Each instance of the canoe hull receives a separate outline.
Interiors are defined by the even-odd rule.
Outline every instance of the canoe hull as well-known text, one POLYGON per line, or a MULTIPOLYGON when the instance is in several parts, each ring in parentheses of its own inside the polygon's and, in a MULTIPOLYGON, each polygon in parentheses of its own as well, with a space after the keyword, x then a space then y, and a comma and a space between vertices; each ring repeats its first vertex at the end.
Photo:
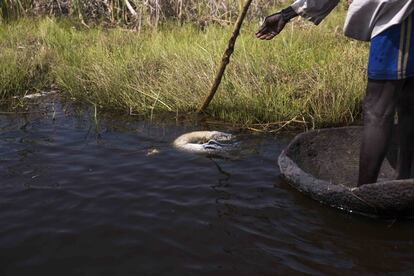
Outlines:
POLYGON ((362 131, 362 127, 347 127, 312 131, 298 135, 282 153, 279 157, 278 162, 282 176, 295 188, 319 202, 347 211, 373 216, 409 217, 414 216, 414 179, 398 181, 394 180, 395 172, 387 161, 385 161, 380 175, 379 183, 370 184, 357 187, 358 161, 360 140, 362 131))

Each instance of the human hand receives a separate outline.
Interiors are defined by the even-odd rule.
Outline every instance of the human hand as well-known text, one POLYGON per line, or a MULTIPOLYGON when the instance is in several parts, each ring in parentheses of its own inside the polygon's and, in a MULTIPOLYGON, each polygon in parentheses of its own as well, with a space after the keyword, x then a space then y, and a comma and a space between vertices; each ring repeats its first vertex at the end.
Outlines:
POLYGON ((270 40, 272 39, 282 31, 285 26, 287 22, 282 15, 283 14, 279 12, 279 13, 274 14, 267 17, 266 18, 264 22, 256 33, 256 37, 262 40, 270 40))

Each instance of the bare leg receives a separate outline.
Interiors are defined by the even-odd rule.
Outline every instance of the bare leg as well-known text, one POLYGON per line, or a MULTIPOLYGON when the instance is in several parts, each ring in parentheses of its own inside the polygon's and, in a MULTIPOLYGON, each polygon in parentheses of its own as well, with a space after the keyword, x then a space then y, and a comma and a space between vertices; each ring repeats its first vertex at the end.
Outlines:
POLYGON ((413 162, 414 150, 414 79, 412 78, 407 80, 402 91, 400 99, 397 107, 399 118, 398 130, 399 142, 399 148, 397 165, 398 179, 409 179, 411 176, 411 170, 413 162))
POLYGON ((377 180, 381 166, 389 146, 391 137, 397 100, 403 85, 405 81, 379 81, 369 80, 364 101, 364 126, 360 156, 359 180, 358 185, 360 186, 364 184, 375 183, 377 180))

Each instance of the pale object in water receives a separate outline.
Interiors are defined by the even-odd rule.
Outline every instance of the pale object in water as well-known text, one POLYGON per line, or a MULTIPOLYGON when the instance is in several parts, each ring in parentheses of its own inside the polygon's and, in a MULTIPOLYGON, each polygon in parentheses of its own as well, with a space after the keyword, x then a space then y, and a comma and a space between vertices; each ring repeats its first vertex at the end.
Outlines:
POLYGON ((47 92, 41 92, 32 94, 28 94, 23 97, 23 99, 34 99, 47 96, 52 95, 57 93, 57 91, 49 91, 47 92))
POLYGON ((146 156, 152 156, 157 155, 161 152, 157 149, 151 149, 147 151, 146 156))
POLYGON ((226 156, 230 151, 234 150, 237 144, 229 143, 223 143, 232 141, 235 137, 231 134, 217 131, 198 131, 185 134, 177 138, 173 143, 174 147, 182 151, 191 153, 209 155, 213 155, 226 156))

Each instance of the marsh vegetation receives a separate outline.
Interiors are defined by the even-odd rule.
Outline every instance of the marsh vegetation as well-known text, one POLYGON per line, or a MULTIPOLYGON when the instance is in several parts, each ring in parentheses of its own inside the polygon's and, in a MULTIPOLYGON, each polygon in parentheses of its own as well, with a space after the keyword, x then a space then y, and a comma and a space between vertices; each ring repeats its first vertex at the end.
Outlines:
MULTIPOLYGON (((208 1, 191 2, 182 1, 182 18, 175 13, 170 14, 160 6, 159 17, 155 19, 156 13, 148 13, 144 24, 132 26, 127 8, 121 5, 116 9, 128 15, 117 19, 120 23, 111 25, 111 17, 103 17, 104 24, 85 20, 87 9, 68 8, 69 17, 61 18, 47 16, 27 17, 11 20, 10 14, 29 14, 28 10, 24 8, 27 3, 36 1, 26 1, 22 9, 7 10, 8 17, 0 26, 0 98, 3 103, 12 101, 14 106, 21 104, 14 97, 40 90, 58 89, 62 96, 77 101, 90 103, 99 109, 134 114, 151 115, 167 112, 175 114, 195 111, 203 101, 212 83, 216 69, 231 32, 231 22, 237 14, 237 1, 229 1, 228 11, 208 9, 194 11, 194 16, 186 10, 193 6, 211 7, 208 1), (211 19, 205 21, 209 24, 200 24, 202 15, 211 19), (83 21, 78 18, 79 13, 83 21)), ((310 127, 317 127, 349 124, 359 120, 361 95, 364 89, 367 46, 347 39, 341 33, 345 10, 339 7, 321 26, 316 27, 299 19, 292 22, 278 38, 268 43, 254 39, 254 33, 265 10, 257 3, 251 12, 250 19, 243 28, 236 50, 219 91, 207 112, 214 118, 256 129, 274 130, 287 123, 310 127)), ((137 11, 137 3, 153 3, 129 0, 137 11)), ((5 14, 4 4, 14 1, 3 1, 2 11, 3 19, 5 14)), ((270 10, 277 1, 264 6, 270 10)))

